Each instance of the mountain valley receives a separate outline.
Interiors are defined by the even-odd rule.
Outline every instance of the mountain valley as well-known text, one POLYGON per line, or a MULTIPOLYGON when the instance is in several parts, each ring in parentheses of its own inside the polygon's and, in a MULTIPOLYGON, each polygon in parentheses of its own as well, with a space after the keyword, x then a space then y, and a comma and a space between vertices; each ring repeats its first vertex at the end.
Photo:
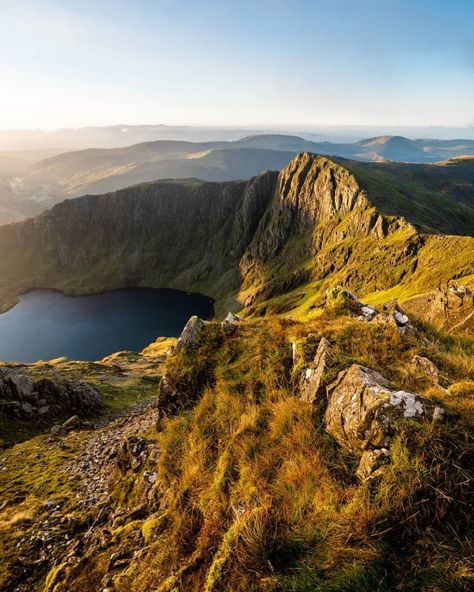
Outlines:
POLYGON ((179 339, 159 339, 141 352, 118 352, 93 363, 62 358, 30 364, 3 363, 0 368, 0 534, 0 590, 11 592, 263 592, 468 591, 472 585, 472 493, 474 360, 474 160, 460 157, 436 164, 372 163, 280 150, 284 168, 264 171, 247 180, 167 179, 138 184, 116 191, 67 199, 35 217, 0 227, 0 307, 7 311, 24 292, 45 287, 76 296, 130 287, 174 288, 214 298, 216 317, 209 322, 192 315, 179 339), (96 408, 85 408, 78 393, 94 393, 96 408), (66 391, 75 403, 68 414, 60 400, 66 391))

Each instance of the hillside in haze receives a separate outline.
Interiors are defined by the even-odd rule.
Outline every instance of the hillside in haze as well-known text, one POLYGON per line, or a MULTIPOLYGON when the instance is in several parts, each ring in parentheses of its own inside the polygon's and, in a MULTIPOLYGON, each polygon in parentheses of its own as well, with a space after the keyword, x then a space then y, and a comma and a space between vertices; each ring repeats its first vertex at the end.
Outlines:
POLYGON ((384 136, 350 143, 313 142, 297 136, 268 134, 248 136, 234 141, 195 142, 163 140, 136 144, 121 148, 103 149, 97 148, 58 154, 46 159, 41 159, 41 151, 11 152, 0 155, 0 223, 7 223, 36 214, 66 198, 87 194, 98 194, 123 188, 134 184, 166 178, 196 178, 212 181, 247 179, 264 170, 280 169, 297 153, 304 151, 353 159, 360 161, 430 163, 464 155, 474 154, 474 140, 411 140, 401 137, 384 136))

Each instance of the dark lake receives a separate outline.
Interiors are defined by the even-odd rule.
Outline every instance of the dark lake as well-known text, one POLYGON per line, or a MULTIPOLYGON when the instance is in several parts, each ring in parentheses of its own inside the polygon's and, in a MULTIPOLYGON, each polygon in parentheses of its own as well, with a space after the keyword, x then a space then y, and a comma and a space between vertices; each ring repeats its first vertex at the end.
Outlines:
POLYGON ((140 350, 160 336, 178 336, 191 315, 195 314, 203 318, 210 318, 213 314, 213 303, 208 297, 174 290, 160 290, 143 288, 112 291, 96 295, 69 297, 53 290, 36 290, 21 296, 19 304, 0 316, 0 360, 8 361, 31 362, 65 356, 78 360, 98 360, 111 353, 122 350, 140 350))

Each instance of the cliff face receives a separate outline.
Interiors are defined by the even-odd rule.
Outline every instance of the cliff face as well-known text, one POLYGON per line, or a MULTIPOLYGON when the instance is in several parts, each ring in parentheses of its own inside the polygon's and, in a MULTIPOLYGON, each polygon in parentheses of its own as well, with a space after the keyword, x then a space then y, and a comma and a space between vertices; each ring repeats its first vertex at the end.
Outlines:
POLYGON ((82 292, 130 286, 174 287, 202 291, 218 298, 222 292, 238 288, 238 261, 251 238, 271 194, 274 175, 267 173, 249 182, 207 183, 198 181, 154 183, 100 196, 88 196, 63 202, 44 214, 21 223, 4 227, 0 230, 0 247, 3 291, 15 293, 32 287, 47 286, 74 292, 82 292))
MULTIPOLYGON (((403 283, 408 284, 416 274, 421 287, 433 288, 438 281, 474 273, 474 239, 460 237, 448 242, 452 265, 446 252, 433 247, 432 239, 419 233, 405 218, 384 215, 372 205, 370 198, 361 188, 356 177, 346 168, 326 158, 305 153, 295 157, 281 173, 265 172, 247 182, 208 183, 196 180, 159 182, 141 185, 101 196, 87 196, 63 202, 36 218, 0 228, 0 297, 3 307, 22 291, 36 287, 56 288, 73 294, 133 286, 170 287, 202 292, 237 308, 244 306, 249 313, 280 312, 298 307, 310 297, 309 306, 316 306, 328 285, 341 282, 362 294, 387 291, 403 283), (420 275, 418 264, 421 259, 430 259, 430 274, 420 275)), ((407 207, 407 218, 411 221, 413 212, 407 207)))
POLYGON ((244 300, 246 307, 253 311, 258 303, 289 292, 309 282, 338 280, 353 285, 354 289, 366 291, 384 289, 397 283, 413 266, 412 260, 423 242, 412 225, 403 218, 384 216, 378 212, 361 189, 355 177, 345 168, 325 158, 303 153, 291 162, 280 174, 274 195, 241 262, 244 300))
POLYGON ((323 158, 316 158, 306 153, 295 159, 280 173, 276 192, 249 250, 251 256, 268 261, 280 252, 292 234, 302 234, 319 226, 321 222, 345 216, 354 211, 362 212, 371 206, 360 190, 354 177, 346 170, 323 158))

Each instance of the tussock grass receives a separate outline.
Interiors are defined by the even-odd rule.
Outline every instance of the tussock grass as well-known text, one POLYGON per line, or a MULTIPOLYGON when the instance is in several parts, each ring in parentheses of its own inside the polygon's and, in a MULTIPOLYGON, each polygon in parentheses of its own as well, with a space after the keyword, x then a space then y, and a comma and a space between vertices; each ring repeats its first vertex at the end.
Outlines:
MULTIPOLYGON (((472 543, 469 520, 472 455, 472 415, 463 415, 472 395, 469 360, 472 344, 469 340, 447 340, 440 334, 432 345, 415 336, 400 336, 394 328, 355 322, 347 317, 323 317, 304 323, 275 318, 244 323, 231 335, 223 335, 212 328, 193 351, 182 351, 169 361, 169 368, 195 389, 194 407, 167 419, 158 437, 160 453, 153 499, 161 514, 143 526, 149 548, 116 583, 118 592, 154 590, 164 591, 276 591, 467 590, 471 584, 472 543), (313 408, 299 400, 292 370, 290 340, 303 339, 310 333, 327 337, 332 344, 329 377, 356 361, 381 371, 394 385, 440 399, 448 410, 448 420, 442 425, 402 421, 393 448, 393 461, 378 486, 358 483, 353 474, 358 461, 342 449, 326 434, 322 420, 324 399, 313 408), (444 388, 435 389, 409 370, 409 361, 414 354, 429 355, 439 364, 444 388), (206 375, 202 373, 203 356, 212 359, 206 375)), ((317 340, 308 340, 305 356, 312 358, 317 340)))

